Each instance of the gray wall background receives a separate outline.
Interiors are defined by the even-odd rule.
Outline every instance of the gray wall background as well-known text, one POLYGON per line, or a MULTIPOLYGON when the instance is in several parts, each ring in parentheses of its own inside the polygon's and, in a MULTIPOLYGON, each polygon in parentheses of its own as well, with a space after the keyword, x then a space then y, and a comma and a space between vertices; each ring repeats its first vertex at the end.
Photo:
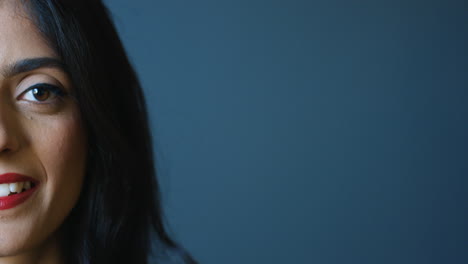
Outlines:
POLYGON ((106 0, 130 57, 141 78, 148 101, 164 203, 172 233, 202 264, 270 263, 468 263, 467 124, 468 74, 468 5, 466 1, 396 0, 383 1, 219 0, 106 0))

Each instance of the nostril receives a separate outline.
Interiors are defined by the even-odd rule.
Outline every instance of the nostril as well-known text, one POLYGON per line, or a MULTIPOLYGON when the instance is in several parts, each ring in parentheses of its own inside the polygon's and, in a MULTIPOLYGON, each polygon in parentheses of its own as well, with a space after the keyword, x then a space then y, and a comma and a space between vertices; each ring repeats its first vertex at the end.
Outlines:
POLYGON ((10 148, 6 148, 1 151, 2 152, 6 153, 11 152, 11 149, 10 148))

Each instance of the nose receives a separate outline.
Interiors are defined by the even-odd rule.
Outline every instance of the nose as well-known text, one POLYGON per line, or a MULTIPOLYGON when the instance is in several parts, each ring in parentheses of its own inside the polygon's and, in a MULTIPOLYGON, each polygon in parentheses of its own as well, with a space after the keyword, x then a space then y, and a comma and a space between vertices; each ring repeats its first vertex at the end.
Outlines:
POLYGON ((7 153, 15 151, 17 148, 17 144, 13 142, 11 141, 13 140, 9 140, 10 136, 5 134, 3 131, 0 134, 0 153, 7 153))
POLYGON ((17 150, 19 146, 18 136, 19 132, 15 124, 15 116, 10 113, 6 113, 0 110, 0 154, 13 152, 17 150))

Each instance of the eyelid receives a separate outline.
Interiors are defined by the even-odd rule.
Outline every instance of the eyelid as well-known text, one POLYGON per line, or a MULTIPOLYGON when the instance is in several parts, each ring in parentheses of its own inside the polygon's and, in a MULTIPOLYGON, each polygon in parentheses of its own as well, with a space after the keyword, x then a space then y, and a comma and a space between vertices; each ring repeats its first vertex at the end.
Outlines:
MULTIPOLYGON (((26 94, 34 89, 39 88, 44 88, 49 91, 53 93, 53 95, 59 99, 67 95, 67 94, 64 89, 59 87, 59 86, 48 83, 37 83, 29 87, 18 96, 17 100, 19 100, 26 95, 26 94)), ((25 101, 33 102, 41 104, 46 104, 46 103, 34 100, 27 100, 25 101)))

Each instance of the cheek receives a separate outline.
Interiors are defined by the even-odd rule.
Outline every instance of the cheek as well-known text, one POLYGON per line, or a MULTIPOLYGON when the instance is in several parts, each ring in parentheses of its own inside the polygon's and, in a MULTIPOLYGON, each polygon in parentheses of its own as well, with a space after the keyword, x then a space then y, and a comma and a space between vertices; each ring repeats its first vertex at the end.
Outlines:
POLYGON ((64 119, 56 122, 52 127, 48 127, 48 129, 41 129, 39 133, 36 134, 35 139, 36 148, 39 154, 38 156, 46 171, 47 181, 59 180, 56 176, 58 171, 67 172, 59 178, 70 178, 65 174, 72 173, 81 167, 82 159, 84 155, 85 145, 82 134, 82 130, 77 120, 71 119, 64 119))
POLYGON ((86 143, 84 130, 79 119, 73 115, 67 116, 59 116, 40 122, 36 122, 34 135, 31 140, 34 149, 39 163, 41 164, 43 177, 42 188, 44 192, 43 206, 48 209, 49 214, 56 215, 58 219, 63 218, 73 206, 78 198, 81 189, 85 171, 86 149, 86 143))

